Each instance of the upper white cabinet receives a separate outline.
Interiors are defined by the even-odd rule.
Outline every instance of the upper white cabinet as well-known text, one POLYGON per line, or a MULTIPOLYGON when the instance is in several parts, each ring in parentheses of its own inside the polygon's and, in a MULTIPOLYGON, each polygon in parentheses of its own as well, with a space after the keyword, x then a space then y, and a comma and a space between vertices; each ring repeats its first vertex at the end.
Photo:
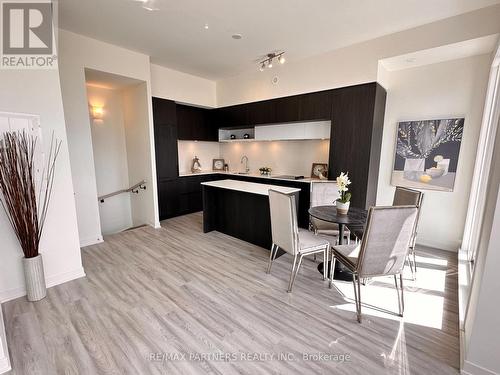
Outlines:
POLYGON ((331 121, 319 121, 317 122, 289 123, 257 126, 255 128, 255 140, 258 141, 287 140, 298 140, 321 139, 326 139, 330 138, 331 125, 331 121))

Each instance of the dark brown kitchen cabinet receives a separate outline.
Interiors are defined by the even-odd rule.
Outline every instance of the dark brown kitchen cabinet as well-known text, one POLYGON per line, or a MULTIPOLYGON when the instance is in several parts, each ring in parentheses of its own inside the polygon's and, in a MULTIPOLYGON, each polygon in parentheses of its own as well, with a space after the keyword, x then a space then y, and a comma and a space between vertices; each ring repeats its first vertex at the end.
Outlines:
POLYGON ((368 207, 375 204, 377 188, 383 127, 386 95, 386 91, 376 82, 336 89, 332 93, 332 122, 329 159, 329 175, 332 180, 342 172, 348 172, 352 183, 350 187, 352 195, 351 204, 356 207, 368 207))
MULTIPOLYGON (((331 132, 329 158, 329 176, 332 180, 341 172, 348 172, 351 179, 352 205, 356 207, 368 207, 375 204, 378 179, 386 94, 385 89, 375 82, 364 84, 226 107, 211 110, 178 104, 169 100, 153 98, 153 109, 160 218, 163 219, 201 210, 201 182, 216 178, 220 179, 221 175, 178 177, 178 165, 177 140, 218 140, 218 128, 239 128, 248 126, 303 121, 331 120, 331 132)), ((299 220, 303 226, 308 220, 307 209, 309 202, 308 197, 302 193, 299 205, 301 215, 299 220)), ((280 180, 280 185, 288 185, 280 180)))
POLYGON ((178 176, 178 160, 177 137, 176 110, 176 105, 173 101, 157 98, 153 98, 152 102, 153 108, 153 115, 155 142, 157 175, 158 180, 173 178, 178 176))
POLYGON ((200 108, 192 106, 177 104, 176 107, 178 140, 185 140, 212 141, 218 141, 218 130, 211 120, 211 114, 209 109, 200 108))
POLYGON ((191 213, 202 211, 202 194, 201 183, 218 179, 220 175, 214 174, 200 175, 187 176, 158 182, 160 220, 161 220, 191 213))
POLYGON ((247 121, 249 125, 271 124, 276 122, 276 106, 274 100, 266 100, 247 104, 248 121, 247 121))
POLYGON ((214 125, 218 128, 236 127, 248 126, 248 104, 243 104, 241 105, 237 105, 226 107, 224 107, 213 110, 215 112, 214 119, 215 123, 214 125))
POLYGON ((300 111, 300 96, 289 96, 291 97, 286 97, 275 99, 273 101, 275 105, 275 122, 279 123, 294 122, 299 121, 300 111))
POLYGON ((299 120, 302 121, 325 120, 330 120, 332 111, 332 90, 303 94, 299 96, 300 108, 299 120))

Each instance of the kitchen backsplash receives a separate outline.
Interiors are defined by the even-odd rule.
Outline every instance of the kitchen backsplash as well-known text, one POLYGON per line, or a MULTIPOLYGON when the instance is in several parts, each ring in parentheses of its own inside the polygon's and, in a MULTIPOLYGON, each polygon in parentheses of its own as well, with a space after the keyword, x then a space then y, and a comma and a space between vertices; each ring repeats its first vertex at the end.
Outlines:
POLYGON ((215 158, 221 158, 219 142, 183 141, 178 141, 179 169, 180 174, 191 172, 191 167, 194 156, 198 156, 201 164, 202 170, 212 170, 212 160, 215 158))
POLYGON ((202 170, 212 170, 212 158, 223 158, 229 165, 230 171, 241 171, 245 168, 240 162, 242 156, 246 155, 249 160, 249 168, 252 173, 256 173, 260 167, 271 167, 273 175, 282 174, 288 174, 310 176, 312 163, 328 163, 329 151, 329 140, 303 140, 299 141, 278 141, 246 142, 230 142, 226 143, 208 142, 178 141, 179 159, 179 173, 186 173, 190 172, 192 157, 198 156, 202 165, 202 170))

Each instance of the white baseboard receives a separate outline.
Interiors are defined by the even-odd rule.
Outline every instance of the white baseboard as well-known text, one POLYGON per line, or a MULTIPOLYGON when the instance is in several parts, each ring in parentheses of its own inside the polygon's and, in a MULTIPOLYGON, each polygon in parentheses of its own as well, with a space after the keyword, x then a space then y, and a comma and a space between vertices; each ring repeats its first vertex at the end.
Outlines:
POLYGON ((493 371, 492 371, 478 365, 465 360, 464 363, 463 367, 461 371, 461 374, 466 375, 498 375, 500 374, 493 371))
POLYGON ((6 338, 5 328, 4 324, 2 310, 0 305, 0 374, 2 374, 6 372, 11 370, 11 368, 8 350, 6 338))
MULTIPOLYGON (((48 288, 73 280, 86 276, 84 269, 81 267, 75 270, 66 272, 58 274, 49 276, 46 277, 46 284, 48 288)), ((26 291, 24 286, 20 286, 22 287, 15 288, 1 292, 0 293, 0 303, 6 302, 26 295, 26 291)))
POLYGON ((7 357, 1 358, 0 359, 0 374, 6 373, 7 372, 11 370, 11 367, 8 355, 7 357))
POLYGON ((97 237, 99 238, 92 238, 84 239, 80 239, 80 248, 89 246, 104 242, 102 237, 97 237))

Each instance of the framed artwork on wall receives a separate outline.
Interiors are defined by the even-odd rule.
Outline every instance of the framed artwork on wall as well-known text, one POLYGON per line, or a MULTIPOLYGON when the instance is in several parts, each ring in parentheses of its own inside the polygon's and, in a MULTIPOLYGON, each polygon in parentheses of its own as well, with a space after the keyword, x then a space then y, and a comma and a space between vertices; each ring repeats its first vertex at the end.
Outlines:
POLYGON ((449 118, 447 119, 408 121, 398 123, 396 139, 396 148, 391 185, 450 192, 454 189, 455 178, 459 157, 464 125, 464 118, 449 118))

